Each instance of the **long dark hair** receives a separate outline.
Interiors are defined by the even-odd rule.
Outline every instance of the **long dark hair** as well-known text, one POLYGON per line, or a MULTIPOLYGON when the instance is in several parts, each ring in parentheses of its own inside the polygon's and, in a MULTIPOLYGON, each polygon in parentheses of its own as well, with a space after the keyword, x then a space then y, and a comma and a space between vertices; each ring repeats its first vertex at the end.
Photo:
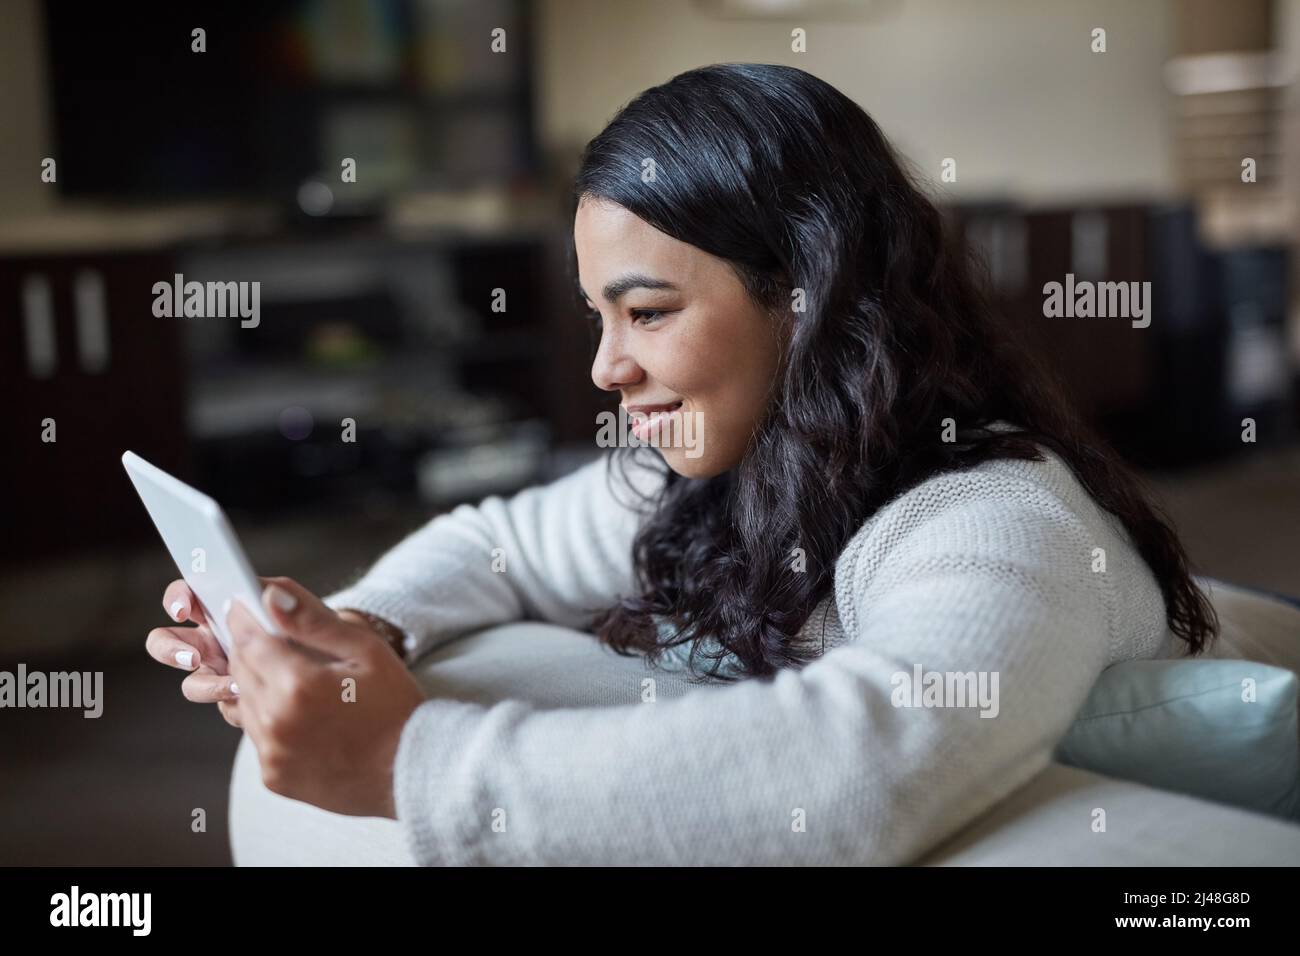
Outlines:
MULTIPOLYGON (((832 586, 835 561, 855 531, 888 500, 931 476, 998 458, 1042 460, 1041 445, 1058 453, 1098 503, 1119 518, 1161 586, 1171 630, 1199 655, 1218 630, 1214 609, 1192 579, 1180 541, 1115 453, 1080 420, 1040 366, 1012 340, 987 297, 985 273, 908 176, 877 124, 848 97, 806 71, 782 65, 722 64, 688 71, 633 98, 585 149, 571 198, 613 201, 668 235, 730 262, 755 303, 775 316, 790 312, 791 290, 802 289, 805 310, 796 317, 768 412, 738 466, 707 480, 667 474, 662 494, 632 544, 639 591, 597 617, 595 631, 614 650, 657 660, 666 648, 707 634, 717 645, 715 654, 693 648, 690 665, 698 677, 719 679, 723 656, 733 653, 745 677, 808 663, 791 640, 832 586), (956 441, 943 441, 940 423, 948 417, 957 425, 956 441), (794 548, 805 550, 805 571, 791 569, 794 548), (656 165, 653 184, 641 181, 646 158, 656 165), (1014 432, 988 429, 1000 419, 1018 427, 1014 432)), ((616 450, 616 456, 658 453, 644 447, 616 450)))

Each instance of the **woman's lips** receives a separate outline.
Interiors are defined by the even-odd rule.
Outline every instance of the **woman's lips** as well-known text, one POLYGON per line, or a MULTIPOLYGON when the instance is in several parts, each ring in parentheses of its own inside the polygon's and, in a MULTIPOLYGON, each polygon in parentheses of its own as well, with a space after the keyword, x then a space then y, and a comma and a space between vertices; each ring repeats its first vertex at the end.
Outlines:
POLYGON ((657 411, 665 411, 680 407, 683 404, 680 400, 672 403, 624 406, 629 414, 650 414, 657 411))
POLYGON ((679 401, 668 405, 633 406, 627 410, 634 416, 631 430, 636 437, 643 439, 659 426, 665 418, 670 417, 670 413, 680 408, 683 403, 679 401))

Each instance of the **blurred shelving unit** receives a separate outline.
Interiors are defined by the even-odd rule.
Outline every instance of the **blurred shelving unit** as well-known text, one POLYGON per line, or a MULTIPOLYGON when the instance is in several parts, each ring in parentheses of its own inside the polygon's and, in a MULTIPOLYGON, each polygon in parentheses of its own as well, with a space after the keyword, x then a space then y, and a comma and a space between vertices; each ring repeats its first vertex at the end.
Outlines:
POLYGON ((198 484, 240 515, 284 518, 297 507, 376 507, 377 495, 410 507, 440 507, 521 486, 554 468, 551 446, 589 439, 591 418, 585 330, 574 314, 564 275, 568 223, 550 205, 534 130, 534 9, 524 0, 395 0, 382 4, 267 0, 254 21, 223 4, 202 5, 208 48, 195 56, 188 41, 197 11, 160 0, 141 0, 130 23, 108 10, 32 0, 25 23, 42 53, 50 149, 60 158, 55 201, 0 222, 0 313, 17 317, 0 332, 0 376, 12 402, 0 434, 24 459, 1 478, 8 501, 58 502, 58 521, 37 507, 8 514, 0 562, 38 560, 152 536, 117 462, 127 448, 198 484), (258 283, 260 320, 154 316, 152 287, 176 276, 187 282, 258 283), (56 423, 58 440, 33 452, 32 434, 45 419, 56 423), (116 67, 148 51, 149 75, 116 67))

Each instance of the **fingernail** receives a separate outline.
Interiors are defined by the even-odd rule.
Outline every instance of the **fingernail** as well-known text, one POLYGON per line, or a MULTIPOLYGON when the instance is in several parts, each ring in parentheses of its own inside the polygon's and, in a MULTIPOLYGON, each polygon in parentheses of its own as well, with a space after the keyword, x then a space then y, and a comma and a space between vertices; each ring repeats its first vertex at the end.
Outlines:
POLYGON ((291 611, 297 606, 297 600, 295 596, 286 590, 275 585, 271 585, 266 589, 270 600, 273 605, 282 611, 287 612, 291 611))
POLYGON ((185 619, 186 609, 185 603, 181 600, 177 600, 170 606, 170 612, 174 620, 181 622, 185 619))
POLYGON ((193 664, 193 652, 189 650, 185 650, 176 652, 175 657, 176 662, 181 666, 191 670, 193 664))
POLYGON ((234 695, 239 695, 239 689, 237 683, 232 682, 229 686, 230 693, 234 695))

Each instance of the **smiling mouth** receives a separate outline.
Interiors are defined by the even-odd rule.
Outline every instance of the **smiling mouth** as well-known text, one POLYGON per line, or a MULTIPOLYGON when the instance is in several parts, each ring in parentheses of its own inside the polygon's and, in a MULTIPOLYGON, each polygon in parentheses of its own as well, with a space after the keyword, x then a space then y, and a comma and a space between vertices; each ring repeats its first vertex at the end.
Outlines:
POLYGON ((642 430, 661 419, 679 410, 684 403, 679 401, 674 403, 665 405, 658 405, 636 406, 628 410, 629 417, 633 423, 633 430, 642 430))
POLYGON ((682 407, 684 401, 679 401, 669 404, 633 406, 627 409, 629 414, 633 416, 647 416, 674 411, 682 407))
POLYGON ((650 410, 639 409, 630 413, 633 433, 639 437, 643 437, 657 428, 662 421, 671 417, 673 413, 680 409, 683 403, 679 401, 670 405, 658 406, 646 406, 650 410))

